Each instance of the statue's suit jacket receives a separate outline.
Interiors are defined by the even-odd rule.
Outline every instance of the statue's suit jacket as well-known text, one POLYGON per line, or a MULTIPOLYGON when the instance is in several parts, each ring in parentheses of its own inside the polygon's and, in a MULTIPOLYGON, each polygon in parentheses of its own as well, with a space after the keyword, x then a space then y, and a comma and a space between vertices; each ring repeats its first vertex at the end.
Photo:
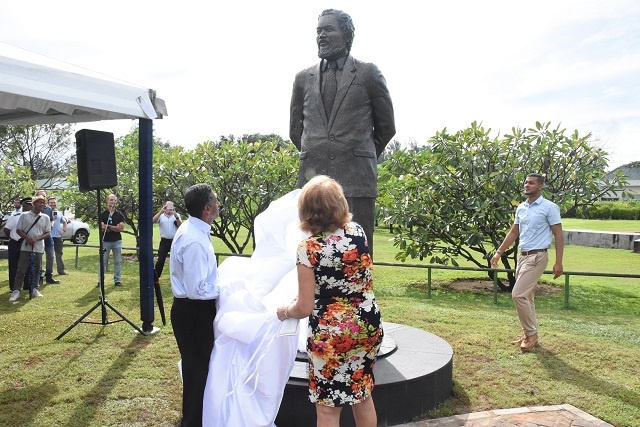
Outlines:
POLYGON ((377 197, 377 158, 395 134, 393 106, 384 78, 376 65, 359 61, 349 55, 343 68, 331 114, 327 119, 321 93, 321 62, 298 73, 294 82, 290 112, 290 138, 298 149, 300 162, 297 186, 301 187, 314 176, 324 174, 336 179, 343 187, 346 197, 377 197))

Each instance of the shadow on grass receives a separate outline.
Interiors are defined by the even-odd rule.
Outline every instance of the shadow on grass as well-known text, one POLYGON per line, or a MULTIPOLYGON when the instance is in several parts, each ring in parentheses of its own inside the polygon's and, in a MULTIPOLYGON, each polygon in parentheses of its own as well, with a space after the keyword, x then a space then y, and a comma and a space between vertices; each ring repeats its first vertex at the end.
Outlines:
MULTIPOLYGON (((67 361, 63 368, 56 372, 51 372, 51 382, 46 382, 37 386, 29 386, 21 388, 15 387, 0 393, 0 426, 24 426, 31 425, 42 410, 50 406, 52 400, 60 391, 54 381, 60 375, 64 375, 68 366, 76 362, 84 352, 89 350, 98 339, 97 336, 92 342, 86 346, 83 352, 79 352, 67 361)), ((104 375, 86 395, 82 403, 78 405, 73 413, 68 414, 68 420, 66 424, 57 424, 69 427, 76 427, 82 425, 90 425, 97 411, 107 399, 112 389, 118 384, 118 380, 134 361, 142 337, 136 335, 116 359, 111 360, 111 369, 106 370, 104 375)))
POLYGON ((7 426, 26 426, 31 424, 39 412, 50 405, 51 400, 59 391, 58 387, 52 383, 44 383, 37 386, 26 387, 19 389, 13 388, 0 394, 0 425, 7 426))
POLYGON ((612 399, 621 401, 633 407, 637 407, 640 402, 640 394, 633 390, 615 383, 604 380, 588 372, 581 371, 568 364, 551 351, 550 351, 539 344, 534 352, 544 368, 548 371, 549 377, 561 382, 573 385, 581 389, 589 390, 597 395, 604 395, 612 399))
MULTIPOLYGON (((68 421, 65 425, 68 427, 75 427, 81 425, 90 425, 98 410, 108 399, 109 394, 118 383, 118 381, 128 369, 131 364, 135 361, 136 354, 139 349, 139 343, 142 337, 136 335, 122 351, 118 357, 110 360, 110 369, 105 370, 105 375, 96 382, 92 389, 87 392, 82 404, 76 406, 76 410, 68 415, 68 421)), ((77 356, 68 362, 72 363, 77 356)), ((89 349, 92 345, 88 345, 86 349, 89 349)), ((98 338, 96 336, 95 342, 98 338)))

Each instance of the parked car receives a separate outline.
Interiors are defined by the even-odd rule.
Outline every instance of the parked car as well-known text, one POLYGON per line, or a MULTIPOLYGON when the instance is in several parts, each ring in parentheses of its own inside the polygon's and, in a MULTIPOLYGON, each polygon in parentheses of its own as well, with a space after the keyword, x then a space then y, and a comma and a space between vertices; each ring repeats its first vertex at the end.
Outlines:
POLYGON ((90 233, 90 228, 88 224, 79 220, 74 219, 72 220, 67 220, 67 229, 62 235, 63 240, 68 240, 75 244, 86 244, 90 233))
POLYGON ((0 244, 3 245, 7 245, 9 240, 9 239, 4 233, 4 226, 9 217, 9 214, 3 214, 1 210, 0 213, 0 218, 1 216, 0 223, 0 244))
MULTIPOLYGON (((62 236, 63 240, 68 240, 75 244, 86 244, 90 233, 90 228, 88 224, 79 220, 74 219, 72 220, 67 220, 67 227, 66 232, 64 232, 62 236)), ((3 231, 4 225, 9 216, 5 214, 0 222, 0 244, 8 244, 9 239, 5 235, 3 231)))

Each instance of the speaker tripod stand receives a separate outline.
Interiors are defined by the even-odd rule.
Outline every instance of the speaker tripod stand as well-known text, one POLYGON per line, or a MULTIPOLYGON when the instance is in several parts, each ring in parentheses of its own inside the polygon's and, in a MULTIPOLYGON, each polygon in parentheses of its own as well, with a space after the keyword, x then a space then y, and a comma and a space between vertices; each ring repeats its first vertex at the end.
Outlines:
MULTIPOLYGON (((104 232, 99 245, 99 266, 100 264, 99 283, 100 295, 97 303, 79 318, 55 339, 59 340, 78 324, 81 323, 85 323, 105 325, 125 321, 141 334, 145 336, 149 335, 131 321, 106 300, 104 288, 104 257, 105 249, 103 248, 104 232), (88 316, 99 307, 101 308, 101 322, 85 321, 88 316), (108 318, 107 308, 111 310, 118 315, 120 319, 109 321, 108 318)), ((96 190, 97 196, 97 212, 98 224, 100 224, 100 208, 101 204, 100 197, 100 189, 96 190)))

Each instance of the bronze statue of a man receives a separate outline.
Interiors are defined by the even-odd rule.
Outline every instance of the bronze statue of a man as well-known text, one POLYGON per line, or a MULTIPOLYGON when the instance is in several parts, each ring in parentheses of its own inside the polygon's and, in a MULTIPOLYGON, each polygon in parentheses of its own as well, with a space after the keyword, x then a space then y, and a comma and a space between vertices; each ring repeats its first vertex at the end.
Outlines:
POLYGON ((354 34, 354 25, 349 15, 339 10, 329 9, 323 11, 318 20, 317 33, 318 56, 322 59, 319 63, 300 72, 295 76, 290 111, 290 138, 298 149, 300 162, 297 186, 302 187, 310 178, 321 174, 330 176, 342 185, 354 220, 362 225, 367 235, 370 249, 373 254, 373 234, 375 219, 375 200, 377 196, 377 159, 395 133, 393 106, 384 78, 376 65, 359 61, 350 55, 354 34))

